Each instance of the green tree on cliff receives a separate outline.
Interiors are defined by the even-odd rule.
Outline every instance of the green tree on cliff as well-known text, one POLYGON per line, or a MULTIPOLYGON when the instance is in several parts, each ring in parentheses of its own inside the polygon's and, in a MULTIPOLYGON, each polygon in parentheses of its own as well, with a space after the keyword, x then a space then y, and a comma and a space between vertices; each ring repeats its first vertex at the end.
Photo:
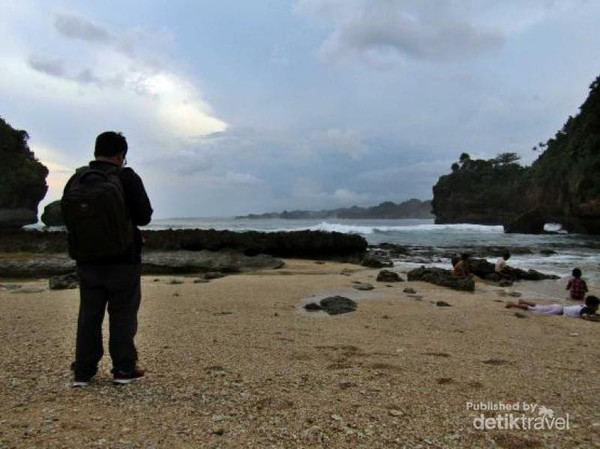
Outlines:
POLYGON ((468 153, 462 153, 458 161, 451 165, 452 173, 441 177, 433 188, 434 196, 432 203, 433 210, 437 222, 468 222, 486 224, 502 224, 506 221, 517 216, 523 209, 522 199, 523 177, 524 168, 517 163, 519 156, 515 153, 505 152, 490 160, 472 159, 468 153))
POLYGON ((46 183, 46 178, 48 174, 48 169, 36 159, 33 153, 29 148, 27 142, 29 137, 26 131, 13 129, 5 120, 0 117, 0 159, 2 163, 0 170, 0 208, 6 208, 10 209, 23 208, 37 211, 37 206, 46 194, 48 187, 46 183))
POLYGON ((600 184, 597 180, 600 169, 600 75, 590 86, 590 93, 576 116, 569 116, 561 130, 545 143, 539 143, 533 149, 542 153, 529 169, 518 165, 519 156, 515 153, 505 152, 490 160, 474 160, 466 153, 461 154, 458 162, 453 163, 450 174, 440 177, 433 189, 434 195, 432 206, 438 223, 466 222, 508 224, 524 213, 543 222, 549 220, 560 222, 564 228, 572 232, 595 234, 600 234, 600 184))
POLYGON ((520 156, 516 153, 510 152, 506 152, 500 154, 495 158, 491 161, 498 166, 505 166, 511 164, 517 163, 520 159, 520 156))
POLYGON ((600 75, 590 86, 590 94, 580 108, 580 112, 574 117, 569 116, 562 129, 546 142, 546 151, 532 164, 531 183, 531 200, 547 206, 553 214, 565 217, 565 224, 571 231, 599 234, 600 230, 600 183, 597 178, 600 171, 600 75))

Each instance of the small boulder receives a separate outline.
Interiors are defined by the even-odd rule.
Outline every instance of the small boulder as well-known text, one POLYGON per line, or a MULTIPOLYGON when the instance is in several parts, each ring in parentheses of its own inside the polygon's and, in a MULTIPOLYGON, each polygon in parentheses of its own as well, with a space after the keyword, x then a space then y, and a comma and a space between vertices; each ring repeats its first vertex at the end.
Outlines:
POLYGON ((356 302, 348 298, 340 296, 331 296, 333 297, 328 297, 321 300, 320 303, 321 308, 330 315, 334 315, 352 312, 356 310, 357 306, 356 302))
POLYGON ((43 213, 41 217, 41 221, 47 226, 63 226, 65 225, 62 213, 61 203, 59 199, 56 201, 52 202, 45 206, 43 213))
POLYGON ((398 274, 398 273, 388 270, 381 270, 378 274, 377 278, 375 279, 379 282, 403 282, 403 278, 402 280, 398 274))
POLYGON ((374 288, 374 286, 372 284, 368 283, 358 283, 353 286, 354 290, 355 289, 363 291, 373 290, 374 288))
POLYGON ((313 303, 306 304, 304 307, 304 309, 310 312, 315 311, 321 311, 322 309, 322 307, 318 304, 313 302, 313 303))
POLYGON ((369 255, 365 256, 360 265, 371 268, 377 268, 392 267, 393 263, 390 259, 382 256, 378 256, 371 254, 367 254, 369 255))

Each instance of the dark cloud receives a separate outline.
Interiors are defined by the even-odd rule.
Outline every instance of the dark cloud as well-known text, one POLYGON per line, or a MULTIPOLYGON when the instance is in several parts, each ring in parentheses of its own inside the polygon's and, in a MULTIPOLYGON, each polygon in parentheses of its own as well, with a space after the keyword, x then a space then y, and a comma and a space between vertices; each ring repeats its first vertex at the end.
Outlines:
POLYGON ((70 14, 58 14, 55 20, 55 26, 59 33, 67 38, 80 39, 89 42, 109 43, 112 39, 108 31, 101 27, 96 25, 82 17, 70 14))
MULTIPOLYGON (((85 42, 105 45, 117 52, 137 60, 140 44, 151 42, 159 42, 165 36, 154 29, 152 32, 146 32, 142 29, 127 30, 120 32, 112 32, 100 25, 96 24, 84 17, 73 14, 62 13, 56 15, 54 22, 55 27, 61 36, 70 39, 77 39, 85 42)), ((148 64, 152 63, 160 67, 158 60, 154 58, 147 54, 148 64)))
MULTIPOLYGON (((100 88, 109 87, 121 87, 125 84, 123 78, 127 71, 136 74, 135 64, 131 67, 122 67, 119 72, 108 75, 101 75, 99 71, 85 66, 80 59, 68 53, 63 60, 55 57, 34 55, 30 57, 28 63, 30 67, 38 72, 72 81, 84 85, 93 85, 100 88)), ((83 17, 72 14, 63 13, 55 15, 54 24, 56 29, 61 36, 70 39, 75 39, 90 43, 101 44, 131 59, 132 63, 136 63, 133 47, 135 43, 130 39, 124 38, 112 34, 104 28, 95 24, 83 17)), ((147 93, 139 91, 139 95, 147 93)), ((139 79, 144 78, 143 73, 139 79)), ((153 66, 151 70, 157 70, 153 66)))
POLYGON ((37 55, 33 55, 29 57, 28 63, 29 67, 38 72, 46 74, 57 77, 65 77, 65 66, 64 61, 57 59, 44 56, 37 55))
POLYGON ((111 80, 103 79, 94 73, 91 69, 87 68, 81 69, 76 75, 73 70, 69 70, 66 62, 62 60, 46 56, 32 55, 28 61, 29 67, 38 72, 55 77, 64 79, 87 85, 95 85, 99 87, 114 86, 122 85, 122 81, 117 78, 111 80))
POLYGON ((95 84, 101 86, 106 84, 88 68, 81 70, 79 74, 73 79, 78 82, 84 84, 95 84))
POLYGON ((439 3, 437 9, 420 4, 413 5, 383 0, 375 0, 354 5, 354 10, 347 8, 340 10, 341 17, 334 21, 335 27, 333 32, 322 46, 321 53, 325 59, 334 61, 354 57, 360 57, 373 64, 385 67, 399 58, 406 58, 436 61, 449 61, 468 58, 501 48, 505 38, 499 31, 478 26, 472 22, 466 13, 457 8, 453 9, 443 3, 439 3))

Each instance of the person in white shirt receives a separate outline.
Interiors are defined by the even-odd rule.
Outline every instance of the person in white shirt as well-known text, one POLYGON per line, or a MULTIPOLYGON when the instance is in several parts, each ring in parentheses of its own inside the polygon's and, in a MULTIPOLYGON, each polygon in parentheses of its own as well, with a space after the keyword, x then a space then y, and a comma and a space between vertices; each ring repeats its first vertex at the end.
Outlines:
POLYGON ((501 277, 511 279, 512 277, 512 270, 507 264, 507 260, 511 257, 510 252, 506 251, 503 256, 498 259, 495 265, 495 273, 501 277))
POLYGON ((572 306, 564 306, 560 304, 539 305, 530 301, 526 301, 521 299, 517 303, 509 302, 504 306, 507 308, 517 308, 539 314, 546 315, 562 315, 570 317, 575 317, 597 321, 600 316, 596 315, 596 312, 600 304, 600 300, 595 296, 590 295, 585 298, 585 303, 572 306))

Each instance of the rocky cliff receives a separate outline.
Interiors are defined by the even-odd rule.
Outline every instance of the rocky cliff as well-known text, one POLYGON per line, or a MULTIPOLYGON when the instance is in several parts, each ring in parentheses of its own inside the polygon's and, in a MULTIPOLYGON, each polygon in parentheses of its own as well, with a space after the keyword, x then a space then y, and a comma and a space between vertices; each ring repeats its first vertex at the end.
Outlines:
POLYGON ((507 232, 543 233, 544 223, 557 222, 570 232, 600 235, 600 183, 593 179, 600 171, 600 76, 590 85, 590 93, 576 117, 569 117, 565 125, 556 135, 541 146, 542 153, 531 167, 525 168, 517 164, 518 156, 513 153, 504 153, 492 160, 472 160, 465 152, 452 167, 452 173, 441 177, 433 188, 434 196, 432 206, 437 223, 458 223, 503 224, 507 232))
POLYGON ((597 178, 600 171, 600 76, 590 85, 590 94, 580 108, 580 112, 574 117, 569 117, 563 128, 545 144, 546 149, 531 167, 531 179, 527 193, 530 208, 539 212, 542 216, 557 217, 564 228, 571 232, 591 234, 600 234, 600 183, 597 178))
POLYGON ((452 165, 452 173, 441 177, 433 188, 434 197, 432 203, 433 211, 436 217, 436 223, 470 223, 494 225, 499 225, 510 222, 527 210, 527 205, 521 192, 525 189, 526 178, 525 174, 526 170, 517 163, 518 156, 513 153, 505 153, 492 160, 472 160, 468 154, 462 153, 459 162, 452 165))
POLYGON ((0 228, 18 228, 28 224, 37 223, 37 210, 39 202, 45 197, 48 187, 45 181, 49 170, 37 160, 27 144, 28 134, 24 131, 13 128, 0 117, 0 159, 2 163, 0 167, 0 228))

